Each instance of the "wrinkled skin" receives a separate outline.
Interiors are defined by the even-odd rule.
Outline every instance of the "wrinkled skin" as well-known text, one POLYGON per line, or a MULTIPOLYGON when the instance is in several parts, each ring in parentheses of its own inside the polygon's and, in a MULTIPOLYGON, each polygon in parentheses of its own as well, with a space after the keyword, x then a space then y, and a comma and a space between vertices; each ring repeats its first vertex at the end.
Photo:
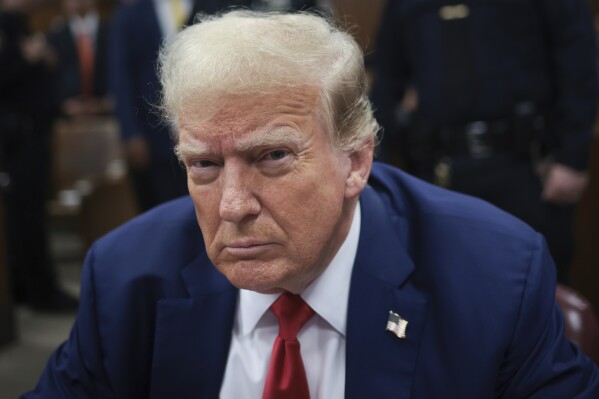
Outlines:
POLYGON ((326 133, 319 111, 317 90, 307 88, 291 92, 285 91, 253 96, 227 96, 209 116, 196 111, 202 107, 184 107, 179 118, 179 142, 177 151, 188 172, 188 184, 209 257, 219 271, 237 287, 267 293, 287 291, 298 294, 319 275, 332 259, 347 235, 359 194, 364 187, 371 167, 373 146, 370 142, 351 154, 337 150, 326 133))

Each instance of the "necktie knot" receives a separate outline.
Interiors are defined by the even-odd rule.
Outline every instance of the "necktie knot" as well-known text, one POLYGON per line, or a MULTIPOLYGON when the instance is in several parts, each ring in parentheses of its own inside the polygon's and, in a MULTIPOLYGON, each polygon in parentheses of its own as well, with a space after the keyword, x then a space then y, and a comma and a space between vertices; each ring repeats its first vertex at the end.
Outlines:
POLYGON ((270 309, 278 319, 279 323, 279 336, 284 340, 295 340, 298 333, 308 320, 314 315, 314 311, 299 295, 287 293, 284 293, 272 304, 270 309))

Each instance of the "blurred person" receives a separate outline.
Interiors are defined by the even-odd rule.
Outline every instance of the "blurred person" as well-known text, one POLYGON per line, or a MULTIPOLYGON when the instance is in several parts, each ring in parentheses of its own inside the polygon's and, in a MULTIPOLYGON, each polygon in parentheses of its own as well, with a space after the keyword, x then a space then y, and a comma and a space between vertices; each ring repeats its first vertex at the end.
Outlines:
POLYGON ((160 89, 156 73, 156 60, 159 48, 163 40, 173 35, 187 19, 187 13, 191 10, 192 4, 191 0, 137 0, 132 2, 120 3, 112 20, 109 47, 109 77, 115 100, 116 111, 137 202, 142 212, 162 202, 185 194, 185 175, 173 155, 169 128, 163 125, 151 104, 156 103, 160 89), (170 4, 176 5, 172 8, 178 11, 178 15, 170 8, 170 4))
POLYGON ((187 194, 185 172, 180 166, 172 150, 173 144, 169 127, 161 123, 160 117, 152 105, 158 102, 160 86, 157 76, 156 63, 160 46, 165 40, 169 40, 196 12, 214 13, 232 4, 238 4, 233 1, 213 0, 138 0, 120 4, 112 20, 109 47, 110 56, 109 69, 112 90, 115 98, 116 112, 139 208, 144 211, 164 201, 187 194))
POLYGON ((517 216, 545 235, 558 268, 558 280, 567 282, 568 269, 573 253, 573 210, 588 182, 587 170, 590 138, 597 105, 597 70, 595 40, 589 11, 584 0, 454 1, 399 0, 387 2, 380 25, 374 57, 374 82, 371 96, 379 119, 385 130, 382 149, 388 155, 399 152, 409 172, 439 185, 482 198, 517 216), (407 88, 414 88, 417 98, 416 111, 407 113, 400 105, 407 88))
POLYGON ((48 36, 48 41, 55 53, 56 61, 55 69, 56 81, 56 91, 62 116, 72 117, 107 114, 112 111, 113 105, 109 94, 107 76, 107 51, 108 25, 99 19, 95 0, 63 0, 62 5, 65 18, 64 22, 54 26, 48 36))
POLYGON ((260 11, 298 11, 319 10, 325 13, 330 13, 330 1, 316 0, 248 0, 249 5, 253 10, 260 11))
POLYGON ((54 352, 35 390, 22 398, 216 398, 489 398, 598 398, 599 369, 563 335, 563 317, 555 300, 555 269, 542 237, 516 218, 482 201, 430 185, 385 164, 372 164, 378 126, 367 97, 362 51, 353 38, 316 15, 236 11, 213 17, 205 16, 166 45, 161 55, 162 109, 177 134, 176 152, 187 170, 190 196, 169 202, 135 219, 95 243, 88 254, 82 278, 82 303, 69 339, 54 352))
POLYGON ((50 311, 74 311, 77 306, 77 300, 66 293, 59 286, 49 248, 45 206, 48 195, 50 176, 50 127, 54 112, 54 103, 51 99, 51 78, 50 69, 54 59, 42 35, 33 34, 29 29, 27 19, 33 2, 29 0, 2 0, 0 18, 0 123, 1 142, 0 147, 2 167, 9 177, 4 193, 8 262, 14 298, 19 303, 24 303, 37 310, 50 311))

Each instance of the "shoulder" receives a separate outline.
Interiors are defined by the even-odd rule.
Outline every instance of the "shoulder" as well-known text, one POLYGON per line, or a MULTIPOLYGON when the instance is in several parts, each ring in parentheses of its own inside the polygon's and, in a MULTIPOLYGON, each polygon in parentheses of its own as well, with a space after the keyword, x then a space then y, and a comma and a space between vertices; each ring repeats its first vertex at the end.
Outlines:
POLYGON ((466 224, 471 227, 479 225, 497 233, 513 234, 528 236, 534 233, 524 222, 487 202, 477 198, 435 186, 412 176, 393 167, 381 164, 375 164, 369 183, 374 189, 394 211, 403 216, 415 220, 417 216, 419 223, 444 224, 466 224))
POLYGON ((112 250, 126 244, 127 248, 140 246, 155 250, 161 249, 148 247, 152 243, 164 240, 173 241, 183 236, 190 235, 200 236, 200 230, 195 215, 193 203, 188 195, 160 205, 138 216, 102 237, 96 242, 95 247, 100 250, 112 250))
POLYGON ((154 0, 133 0, 133 1, 121 3, 117 9, 116 15, 120 18, 132 19, 150 15, 154 12, 154 6, 155 8, 154 0))
POLYGON ((160 28, 158 18, 155 9, 155 0, 132 0, 134 1, 122 3, 117 9, 110 21, 111 39, 116 43, 123 41, 129 43, 133 43, 137 46, 145 47, 149 44, 155 45, 156 35, 160 36, 160 28))
MULTIPOLYGON (((582 397, 596 391, 597 371, 564 339, 561 315, 555 300, 555 268, 542 236, 518 219, 481 200, 435 187, 388 166, 376 165, 370 183, 368 208, 372 211, 375 204, 387 215, 398 232, 386 231, 399 237, 394 243, 397 247, 405 243, 410 261, 396 262, 396 269, 409 267, 408 262, 414 263, 409 283, 401 288, 427 302, 426 314, 430 330, 426 344, 421 345, 422 356, 427 358, 430 370, 446 370, 449 363, 479 377, 474 386, 488 376, 495 385, 496 396, 507 397, 539 396, 546 397, 574 397, 576 392, 588 391, 582 397)), ((454 379, 447 379, 445 385, 451 385, 454 379)), ((479 385, 488 392, 488 386, 479 385)))
POLYGON ((175 273, 204 251, 202 236, 195 215, 193 204, 190 197, 186 196, 161 205, 137 217, 99 239, 93 246, 88 257, 92 257, 94 267, 102 274, 111 275, 118 269, 116 276, 122 277, 128 274, 135 275, 151 274, 164 275, 175 273))
POLYGON ((482 200, 434 186, 389 166, 379 164, 374 167, 369 183, 376 196, 391 216, 397 219, 398 228, 403 232, 409 251, 417 266, 422 272, 433 274, 432 278, 444 278, 445 273, 452 278, 462 273, 480 276, 491 281, 509 269, 522 276, 527 275, 532 257, 543 248, 543 240, 531 227, 515 217, 482 200))

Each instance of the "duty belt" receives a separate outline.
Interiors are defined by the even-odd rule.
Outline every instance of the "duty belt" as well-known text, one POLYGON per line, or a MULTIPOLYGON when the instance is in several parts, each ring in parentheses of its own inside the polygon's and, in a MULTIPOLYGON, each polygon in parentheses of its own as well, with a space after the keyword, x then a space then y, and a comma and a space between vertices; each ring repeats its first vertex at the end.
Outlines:
POLYGON ((496 120, 492 121, 476 121, 460 126, 452 126, 440 128, 437 134, 438 148, 441 155, 456 157, 460 156, 478 159, 482 159, 490 157, 500 152, 505 152, 516 150, 518 139, 514 136, 519 133, 515 131, 512 123, 507 120, 496 120))
POLYGON ((476 121, 460 126, 454 126, 444 127, 438 130, 435 135, 435 151, 433 168, 434 182, 438 185, 445 187, 451 187, 453 163, 454 158, 486 159, 501 154, 508 155, 516 159, 522 160, 526 159, 530 160, 534 153, 539 151, 540 139, 539 134, 545 129, 545 118, 540 115, 526 115, 528 116, 511 119, 502 119, 490 121, 476 121))
POLYGON ((483 159, 499 154, 508 154, 516 158, 529 158, 532 146, 539 145, 540 137, 545 127, 545 118, 541 115, 530 115, 509 119, 497 119, 490 121, 474 121, 461 126, 449 126, 438 129, 435 135, 436 147, 439 156, 460 157, 467 157, 475 159, 483 159))

